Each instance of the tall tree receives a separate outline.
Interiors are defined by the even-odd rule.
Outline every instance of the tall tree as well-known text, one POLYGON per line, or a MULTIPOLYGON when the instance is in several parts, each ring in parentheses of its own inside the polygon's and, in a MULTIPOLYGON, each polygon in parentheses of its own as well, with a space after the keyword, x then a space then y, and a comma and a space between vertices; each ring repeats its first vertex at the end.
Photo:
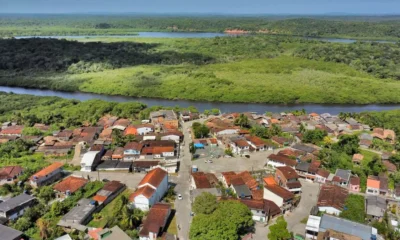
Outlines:
POLYGON ((210 193, 206 192, 204 192, 196 198, 193 204, 193 212, 197 214, 210 214, 214 212, 218 205, 216 196, 210 193))
POLYGON ((268 239, 271 240, 288 240, 292 238, 291 234, 287 229, 287 223, 285 220, 283 216, 279 216, 275 224, 270 226, 269 229, 270 229, 270 233, 268 235, 268 239))

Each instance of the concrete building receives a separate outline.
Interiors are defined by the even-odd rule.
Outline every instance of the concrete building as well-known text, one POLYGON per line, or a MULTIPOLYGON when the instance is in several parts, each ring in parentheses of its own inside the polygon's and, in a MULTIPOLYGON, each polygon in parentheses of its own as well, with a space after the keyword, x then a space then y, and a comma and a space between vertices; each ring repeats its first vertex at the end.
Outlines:
POLYGON ((20 240, 24 239, 23 237, 23 233, 19 231, 1 224, 0 225, 0 239, 3 240, 20 240))
POLYGON ((84 154, 81 161, 81 171, 84 172, 90 172, 95 171, 96 168, 99 163, 100 163, 101 159, 101 152, 99 151, 89 151, 84 154))
POLYGON ((17 219, 24 214, 26 208, 28 208, 32 206, 36 203, 36 198, 32 196, 25 194, 21 194, 19 195, 1 203, 0 204, 0 217, 5 218, 11 220, 15 220, 17 219))
POLYGON ((325 212, 329 214, 336 215, 338 216, 343 210, 344 209, 345 201, 348 195, 348 190, 339 186, 333 185, 323 185, 321 187, 317 203, 320 212, 325 212))
POLYGON ((95 211, 96 210, 96 206, 95 201, 88 199, 82 198, 84 199, 79 200, 76 206, 61 218, 57 225, 68 228, 75 229, 82 231, 84 231, 88 228, 85 225, 92 219, 92 215, 95 211))
POLYGON ((64 164, 60 162, 56 162, 41 170, 30 177, 30 183, 32 187, 38 187, 51 184, 52 183, 58 180, 62 177, 62 168, 64 164))

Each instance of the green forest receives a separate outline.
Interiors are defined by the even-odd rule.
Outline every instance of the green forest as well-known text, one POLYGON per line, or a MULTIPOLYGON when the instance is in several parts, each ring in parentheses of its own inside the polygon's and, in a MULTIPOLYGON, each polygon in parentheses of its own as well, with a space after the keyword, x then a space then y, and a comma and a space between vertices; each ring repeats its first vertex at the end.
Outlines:
POLYGON ((186 16, 156 15, 136 15, 132 14, 118 15, 80 15, 66 14, 62 15, 50 14, 2 14, 0 18, 0 36, 24 36, 55 35, 133 35, 140 31, 197 32, 223 32, 228 29, 236 29, 253 32, 306 36, 329 37, 384 39, 398 39, 400 35, 400 18, 395 16, 388 17, 372 16, 356 16, 352 17, 338 16, 325 17, 319 16, 266 16, 258 15, 231 16, 215 15, 211 16, 203 15, 186 16))
POLYGON ((196 39, 114 38, 83 39, 79 41, 71 41, 63 39, 0 39, 0 85, 40 88, 68 91, 78 91, 114 95, 229 102, 294 103, 343 103, 347 104, 400 103, 399 60, 400 44, 360 42, 350 44, 334 43, 326 43, 285 36, 271 36, 259 35, 252 36, 223 37, 196 39))

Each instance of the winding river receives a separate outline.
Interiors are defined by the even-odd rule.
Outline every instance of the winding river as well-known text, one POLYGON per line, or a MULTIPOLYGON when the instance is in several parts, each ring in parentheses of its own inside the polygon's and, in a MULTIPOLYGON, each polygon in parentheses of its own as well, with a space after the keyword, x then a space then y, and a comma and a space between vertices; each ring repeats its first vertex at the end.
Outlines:
MULTIPOLYGON (((83 101, 91 99, 101 99, 107 101, 123 102, 134 101, 138 101, 150 106, 158 105, 167 106, 179 106, 183 107, 194 106, 200 111, 207 109, 217 108, 224 112, 256 112, 260 113, 269 112, 279 112, 304 109, 308 112, 339 114, 337 113, 342 112, 381 111, 383 110, 400 109, 400 104, 386 105, 378 105, 374 104, 368 105, 360 105, 316 104, 300 104, 290 105, 251 103, 234 103, 212 102, 201 101, 179 100, 173 100, 150 98, 141 98, 122 96, 116 96, 77 92, 66 92, 49 90, 33 89, 0 86, 0 91, 7 92, 12 92, 18 94, 29 94, 39 96, 55 96, 63 98, 80 100, 83 101)), ((30 38, 34 37, 45 38, 59 38, 80 39, 105 37, 122 38, 135 38, 139 37, 156 38, 207 38, 231 36, 233 34, 203 32, 205 33, 187 32, 139 32, 138 35, 118 35, 96 36, 20 36, 15 38, 30 38)), ((343 43, 352 43, 358 41, 353 39, 327 38, 319 38, 307 37, 304 39, 343 43)), ((375 41, 383 43, 394 43, 390 41, 375 41)))
POLYGON ((0 86, 0 91, 7 92, 12 92, 16 94, 27 94, 39 96, 55 96, 68 99, 74 99, 83 101, 93 99, 99 99, 107 101, 121 102, 138 101, 150 106, 160 105, 163 106, 176 106, 185 107, 194 106, 201 112, 207 109, 217 108, 224 112, 255 112, 259 113, 272 112, 279 112, 304 109, 308 112, 326 113, 337 114, 341 112, 351 112, 374 111, 378 111, 396 109, 400 109, 400 104, 382 105, 373 104, 367 105, 354 105, 350 104, 346 105, 336 104, 295 104, 291 105, 277 104, 247 103, 235 103, 213 102, 200 101, 180 100, 173 100, 149 98, 142 98, 122 96, 105 95, 79 92, 66 92, 49 90, 33 89, 29 89, 17 87, 10 87, 0 86))

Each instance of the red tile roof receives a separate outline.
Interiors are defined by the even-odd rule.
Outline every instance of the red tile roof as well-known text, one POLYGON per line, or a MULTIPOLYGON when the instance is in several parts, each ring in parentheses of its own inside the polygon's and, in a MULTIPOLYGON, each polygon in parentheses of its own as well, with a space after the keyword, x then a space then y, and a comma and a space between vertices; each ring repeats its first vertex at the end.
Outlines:
POLYGON ((330 173, 330 172, 324 169, 318 169, 317 174, 317 175, 321 176, 325 178, 328 178, 330 173))
POLYGON ((120 183, 122 182, 116 181, 109 181, 111 182, 107 182, 102 189, 103 190, 109 191, 111 192, 115 192, 124 187, 124 184, 120 183))
POLYGON ((246 138, 246 139, 252 143, 257 146, 263 146, 265 145, 265 141, 260 138, 256 136, 247 135, 246 138))
POLYGON ((0 180, 3 179, 11 179, 21 174, 23 170, 20 166, 7 166, 0 169, 0 180))
POLYGON ((93 200, 98 202, 101 203, 102 203, 109 197, 100 195, 95 195, 93 198, 93 200))
POLYGON ((250 209, 252 209, 261 210, 265 212, 267 216, 274 216, 281 213, 281 209, 273 202, 269 200, 264 199, 260 200, 256 200, 252 199, 253 200, 244 199, 239 200, 244 204, 250 209))
POLYGON ((270 175, 270 176, 263 178, 265 184, 268 185, 276 185, 276 180, 275 182, 274 176, 270 175))
POLYGON ((148 172, 138 185, 139 186, 146 184, 148 184, 156 188, 158 187, 163 180, 168 174, 167 171, 164 170, 158 167, 148 172))
POLYGON ((351 176, 349 181, 351 185, 360 185, 360 178, 355 176, 351 176))
POLYGON ((232 171, 228 172, 223 172, 221 173, 227 184, 229 187, 231 184, 231 177, 236 175, 236 173, 232 171))
POLYGON ((124 147, 124 150, 127 150, 132 149, 140 151, 142 149, 142 145, 140 143, 136 142, 131 142, 127 143, 124 147))
POLYGON ((131 202, 133 202, 135 197, 142 195, 148 199, 154 194, 156 190, 149 186, 145 186, 141 188, 140 188, 129 196, 130 203, 131 202))
POLYGON ((277 185, 265 185, 264 188, 275 194, 279 196, 286 201, 292 199, 294 196, 294 194, 284 188, 277 185))
POLYGON ((56 184, 53 188, 55 190, 61 192, 66 192, 68 189, 70 193, 74 193, 75 192, 87 184, 88 180, 84 178, 69 176, 62 181, 56 184))
POLYGON ((157 203, 151 208, 146 218, 144 219, 142 228, 139 233, 139 236, 144 237, 148 237, 150 232, 158 234, 160 230, 164 228, 168 219, 171 210, 171 206, 168 204, 161 203, 157 203))
POLYGON ((195 172, 191 174, 193 175, 192 176, 197 189, 201 189, 210 188, 212 187, 206 175, 202 172, 195 172))
POLYGON ((62 168, 64 164, 60 162, 56 162, 41 170, 30 177, 31 180, 33 180, 35 176, 38 180, 39 179, 46 176, 47 175, 55 171, 60 168, 62 168))
POLYGON ((276 171, 277 171, 281 172, 284 177, 288 180, 290 179, 297 178, 299 177, 296 171, 292 168, 288 166, 284 166, 282 167, 276 167, 276 171))
POLYGON ((318 199, 317 206, 322 207, 333 207, 340 210, 343 210, 345 203, 345 201, 349 193, 350 192, 346 189, 336 185, 323 185, 321 187, 318 199))
POLYGON ((98 233, 102 231, 104 229, 102 228, 96 228, 92 230, 90 230, 88 231, 88 235, 89 235, 91 239, 95 240, 99 240, 98 237, 98 233))
POLYGON ((245 183, 249 188, 250 189, 256 189, 258 185, 258 183, 252 176, 249 171, 244 171, 238 174, 237 175, 241 177, 245 183))
POLYGON ((231 185, 237 186, 241 185, 245 185, 245 184, 244 180, 239 176, 237 175, 233 175, 231 176, 230 177, 230 181, 231 185))
POLYGON ((286 185, 288 189, 290 189, 301 188, 302 186, 300 182, 298 181, 294 181, 296 182, 287 182, 286 185))
POLYGON ((262 200, 263 198, 263 189, 255 189, 257 190, 252 190, 252 198, 256 200, 262 200))
POLYGON ((235 144, 240 147, 245 147, 249 146, 248 142, 244 140, 238 140, 234 142, 236 143, 235 144))
POLYGON ((22 129, 23 131, 24 126, 14 125, 16 126, 11 126, 3 129, 1 130, 1 134, 8 135, 21 135, 22 133, 22 129))

